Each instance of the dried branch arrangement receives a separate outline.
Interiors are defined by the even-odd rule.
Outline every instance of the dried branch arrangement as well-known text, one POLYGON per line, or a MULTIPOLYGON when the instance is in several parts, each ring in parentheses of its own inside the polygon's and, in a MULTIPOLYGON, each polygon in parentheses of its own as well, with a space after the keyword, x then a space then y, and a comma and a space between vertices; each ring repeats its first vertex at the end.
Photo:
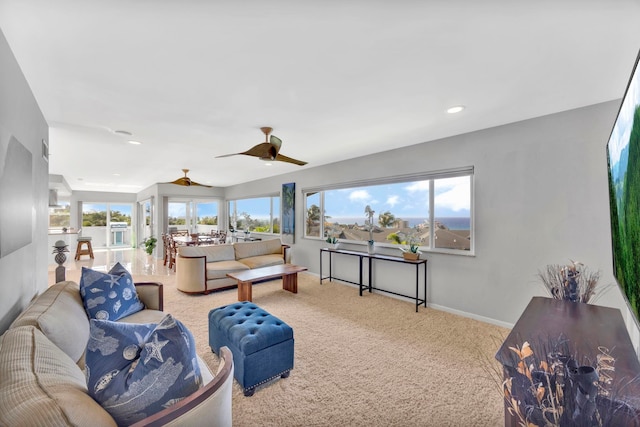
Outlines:
MULTIPOLYGON (((571 355, 566 339, 536 344, 540 354, 535 354, 533 346, 525 341, 521 346, 509 347, 512 353, 513 360, 501 370, 493 366, 486 371, 491 372, 504 398, 506 409, 520 427, 615 427, 625 425, 636 425, 640 421, 637 414, 618 392, 624 389, 624 384, 615 384, 612 379, 612 375, 615 370, 615 359, 606 347, 598 347, 595 359, 589 364, 584 356, 571 355)), ((629 381, 638 381, 637 377, 629 381)))
POLYGON ((538 275, 551 296, 556 299, 587 303, 597 294, 596 289, 600 275, 600 271, 594 272, 589 270, 581 263, 572 261, 567 265, 548 265, 545 271, 539 272, 538 275))

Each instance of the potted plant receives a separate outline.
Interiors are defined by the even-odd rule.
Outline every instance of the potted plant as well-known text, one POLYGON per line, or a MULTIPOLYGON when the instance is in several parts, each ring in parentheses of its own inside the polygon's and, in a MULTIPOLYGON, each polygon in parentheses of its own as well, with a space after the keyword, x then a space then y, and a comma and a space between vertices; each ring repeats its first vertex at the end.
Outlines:
POLYGON ((419 246, 417 244, 413 243, 409 243, 407 248, 400 248, 403 253, 403 258, 407 260, 418 260, 421 253, 419 250, 419 246))
POLYGON ((418 260, 421 253, 419 249, 419 245, 420 241, 419 237, 414 233, 409 234, 401 232, 390 234, 387 238, 395 243, 400 244, 405 246, 399 248, 403 254, 403 258, 409 260, 418 260))
POLYGON ((327 236, 326 242, 330 244, 334 250, 338 249, 339 247, 339 242, 337 238, 335 237, 329 236, 328 238, 327 236))
POLYGON ((157 239, 155 237, 151 236, 150 236, 143 241, 143 246, 145 251, 148 255, 152 255, 157 243, 157 239))

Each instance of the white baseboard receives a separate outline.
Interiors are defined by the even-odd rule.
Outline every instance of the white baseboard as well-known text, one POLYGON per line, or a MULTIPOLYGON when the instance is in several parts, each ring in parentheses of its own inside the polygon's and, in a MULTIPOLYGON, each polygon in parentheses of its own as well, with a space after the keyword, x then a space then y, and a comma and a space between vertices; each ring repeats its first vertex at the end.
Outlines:
POLYGON ((480 321, 509 329, 513 328, 514 324, 506 322, 501 321, 494 319, 470 313, 431 303, 427 303, 427 307, 443 311, 480 321))
MULTIPOLYGON (((490 318, 454 309, 444 306, 427 302, 427 307, 430 308, 469 318, 487 323, 506 328, 511 329, 513 328, 514 324, 497 320, 497 319, 490 318)), ((414 299, 392 294, 390 294, 383 292, 377 292, 373 290, 374 293, 388 297, 395 298, 404 301, 416 303, 414 299)), ((357 288, 357 284, 347 283, 334 278, 333 282, 340 284, 357 288)), ((305 273, 319 277, 319 274, 306 271, 305 273)))

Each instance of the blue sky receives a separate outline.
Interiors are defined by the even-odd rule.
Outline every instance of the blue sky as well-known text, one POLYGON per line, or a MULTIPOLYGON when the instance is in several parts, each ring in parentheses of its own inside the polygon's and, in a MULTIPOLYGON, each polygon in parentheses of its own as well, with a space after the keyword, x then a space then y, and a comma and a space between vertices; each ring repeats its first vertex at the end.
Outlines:
MULTIPOLYGON (((355 189, 334 190, 325 192, 325 213, 335 218, 340 217, 360 217, 365 218, 364 209, 368 204, 375 212, 375 219, 381 213, 389 211, 398 218, 428 217, 429 189, 429 181, 416 181, 418 182, 380 185, 355 189)), ((470 177, 460 177, 436 180, 434 200, 436 208, 435 217, 470 217, 470 177)))
MULTIPOLYGON (((206 203, 197 203, 198 211, 198 216, 203 217, 212 217, 218 215, 218 204, 215 202, 208 202, 206 203)), ((170 202, 168 208, 168 215, 171 217, 180 217, 184 218, 186 215, 186 207, 188 202, 170 202)))
MULTIPOLYGON (((398 218, 412 218, 428 216, 428 181, 415 181, 417 182, 391 184, 363 187, 355 189, 332 190, 325 192, 325 213, 333 217, 365 218, 364 209, 367 204, 375 211, 375 219, 379 214, 388 210, 398 218)), ((436 208, 435 217, 470 217, 470 176, 462 177, 436 180, 434 200, 436 208)), ((254 219, 264 218, 256 213, 263 213, 268 216, 269 210, 269 197, 254 199, 238 200, 238 213, 244 211, 249 212, 254 219)), ((214 202, 209 203, 198 203, 198 213, 200 217, 218 215, 218 205, 214 202)), ((186 202, 171 202, 169 206, 169 217, 186 217, 186 202)), ((131 205, 112 205, 111 208, 131 215, 131 205)), ((85 209, 105 210, 105 204, 85 204, 85 209)), ((273 215, 279 215, 280 201, 278 196, 273 215)), ((316 203, 312 197, 309 203, 316 203)))

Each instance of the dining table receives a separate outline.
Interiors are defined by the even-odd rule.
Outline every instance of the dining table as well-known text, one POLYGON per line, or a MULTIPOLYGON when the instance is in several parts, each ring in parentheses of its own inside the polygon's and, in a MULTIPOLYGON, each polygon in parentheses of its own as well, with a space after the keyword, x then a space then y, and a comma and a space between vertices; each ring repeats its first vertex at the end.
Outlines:
POLYGON ((195 245, 212 244, 219 244, 219 238, 214 237, 210 235, 200 235, 196 236, 188 235, 181 235, 177 236, 173 236, 172 238, 177 244, 191 246, 195 245))

